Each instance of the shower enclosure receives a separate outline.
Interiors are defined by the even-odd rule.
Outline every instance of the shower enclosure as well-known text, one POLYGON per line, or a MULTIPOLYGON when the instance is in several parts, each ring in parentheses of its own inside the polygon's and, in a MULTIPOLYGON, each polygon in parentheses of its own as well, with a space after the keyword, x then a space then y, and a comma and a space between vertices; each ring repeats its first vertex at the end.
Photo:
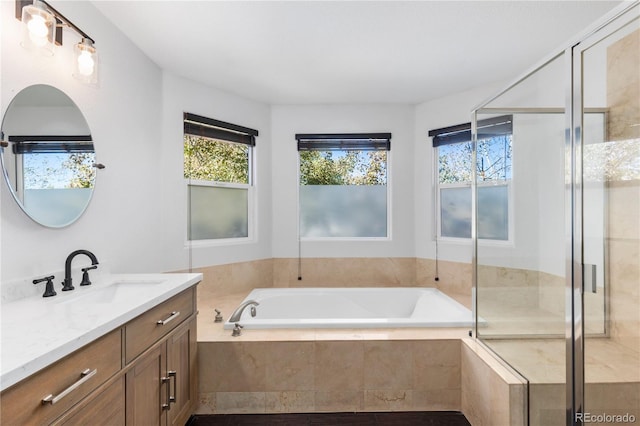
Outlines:
POLYGON ((474 207, 474 288, 477 337, 528 381, 527 422, 531 425, 618 424, 624 422, 640 422, 640 16, 640 3, 622 5, 603 22, 549 58, 472 112, 472 132, 476 141, 474 207), (481 179, 488 165, 499 164, 498 158, 509 158, 510 171, 489 186, 481 179), (497 240, 482 239, 488 233, 486 215, 499 215, 505 234, 497 240), (492 141, 507 137, 509 141, 499 154, 487 148, 492 141))

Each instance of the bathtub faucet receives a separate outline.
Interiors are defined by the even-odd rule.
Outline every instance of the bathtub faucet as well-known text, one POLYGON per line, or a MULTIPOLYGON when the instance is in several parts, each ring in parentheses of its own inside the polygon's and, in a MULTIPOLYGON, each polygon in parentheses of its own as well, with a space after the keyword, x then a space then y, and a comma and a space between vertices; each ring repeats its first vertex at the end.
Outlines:
POLYGON ((254 300, 248 300, 240 305, 232 314, 228 321, 230 323, 234 323, 239 321, 241 316, 243 312, 246 307, 251 305, 251 316, 254 317, 256 316, 256 310, 255 306, 257 306, 260 304, 254 300))

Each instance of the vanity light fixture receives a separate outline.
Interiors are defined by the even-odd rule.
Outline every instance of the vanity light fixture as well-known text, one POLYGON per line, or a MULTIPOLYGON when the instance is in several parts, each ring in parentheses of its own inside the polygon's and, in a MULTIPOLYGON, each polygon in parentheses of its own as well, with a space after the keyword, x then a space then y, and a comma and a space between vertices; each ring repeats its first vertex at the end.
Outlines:
POLYGON ((75 64, 74 77, 87 83, 92 84, 97 84, 97 52, 91 39, 83 38, 80 43, 76 44, 74 48, 75 64))
POLYGON ((24 24, 23 31, 22 46, 30 50, 35 50, 44 55, 50 56, 53 55, 53 50, 54 34, 56 26, 56 21, 55 16, 46 9, 43 3, 36 1, 31 4, 22 7, 20 13, 20 18, 24 24))
POLYGON ((53 45, 62 46, 62 28, 67 27, 73 30, 81 37, 81 41, 74 46, 74 52, 75 60, 73 76, 86 83, 97 84, 97 66, 98 68, 97 53, 94 40, 44 0, 16 0, 16 18, 21 20, 25 25, 22 46, 28 49, 37 50, 46 55, 53 55, 53 45))

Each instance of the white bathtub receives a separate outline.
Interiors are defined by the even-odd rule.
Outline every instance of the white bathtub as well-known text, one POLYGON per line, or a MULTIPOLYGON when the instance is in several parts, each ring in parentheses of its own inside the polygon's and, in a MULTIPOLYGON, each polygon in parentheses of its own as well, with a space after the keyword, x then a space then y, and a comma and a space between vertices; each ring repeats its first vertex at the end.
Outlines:
MULTIPOLYGON (((248 306, 243 312, 239 322, 245 329, 296 328, 362 328, 417 327, 471 327, 473 323, 472 312, 464 306, 435 288, 267 288, 254 290, 242 301, 255 300, 260 304, 256 307, 256 316, 252 317, 248 306)), ((224 329, 231 329, 235 325, 227 321, 224 325, 224 329)))

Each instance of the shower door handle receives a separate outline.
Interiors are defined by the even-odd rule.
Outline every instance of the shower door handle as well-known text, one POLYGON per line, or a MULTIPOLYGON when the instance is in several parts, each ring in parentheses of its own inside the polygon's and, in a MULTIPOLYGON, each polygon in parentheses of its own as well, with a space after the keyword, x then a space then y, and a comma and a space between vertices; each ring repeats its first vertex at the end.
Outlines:
POLYGON ((593 293, 597 293, 597 282, 596 265, 592 264, 583 264, 583 292, 589 291, 593 293))

